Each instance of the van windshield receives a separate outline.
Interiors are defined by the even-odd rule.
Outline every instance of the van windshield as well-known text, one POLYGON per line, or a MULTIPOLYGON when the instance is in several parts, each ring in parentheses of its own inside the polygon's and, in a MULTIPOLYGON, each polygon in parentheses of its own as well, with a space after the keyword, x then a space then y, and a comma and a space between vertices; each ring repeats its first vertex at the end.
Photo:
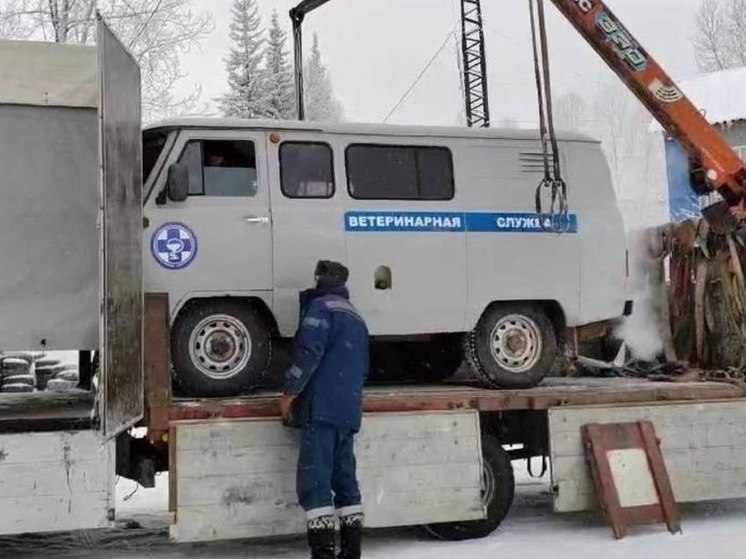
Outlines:
POLYGON ((147 184, 149 178, 161 153, 165 146, 168 138, 168 131, 146 131, 143 135, 143 184, 147 184))

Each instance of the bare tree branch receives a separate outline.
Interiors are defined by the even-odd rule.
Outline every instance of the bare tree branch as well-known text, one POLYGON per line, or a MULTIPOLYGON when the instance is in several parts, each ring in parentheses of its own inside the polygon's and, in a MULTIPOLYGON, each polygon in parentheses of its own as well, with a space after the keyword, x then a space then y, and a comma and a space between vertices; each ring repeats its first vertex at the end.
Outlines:
POLYGON ((746 0, 703 0, 695 20, 697 31, 692 41, 698 66, 702 71, 711 72, 746 65, 746 0))
POLYGON ((32 38, 90 45, 94 37, 95 11, 97 7, 124 44, 128 46, 141 65, 143 73, 143 113, 146 121, 167 114, 172 114, 180 109, 189 110, 194 108, 201 92, 197 89, 182 99, 175 99, 172 92, 178 81, 184 77, 180 62, 181 57, 202 40, 212 29, 212 22, 208 13, 195 11, 187 0, 0 0, 0 38, 32 38))

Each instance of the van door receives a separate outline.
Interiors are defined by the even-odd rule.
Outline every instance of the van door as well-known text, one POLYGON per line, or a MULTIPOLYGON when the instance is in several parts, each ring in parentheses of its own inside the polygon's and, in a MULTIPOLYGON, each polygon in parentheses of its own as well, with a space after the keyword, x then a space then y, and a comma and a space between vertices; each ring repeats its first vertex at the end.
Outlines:
POLYGON ((239 296, 271 291, 272 284, 271 245, 272 241, 264 132, 248 130, 204 130, 194 129, 180 132, 165 167, 178 162, 187 167, 189 176, 189 198, 182 202, 174 202, 166 197, 167 172, 163 172, 146 205, 147 228, 146 233, 151 250, 144 266, 149 291, 161 291, 170 293, 172 307, 191 297, 228 295, 239 296))
POLYGON ((367 320, 373 335, 402 335, 459 332, 465 330, 466 282, 466 229, 460 192, 455 178, 459 169, 454 167, 455 152, 445 142, 422 138, 400 139, 366 137, 360 140, 350 139, 345 149, 346 174, 345 221, 349 266, 351 270, 350 288, 355 302, 367 320))
POLYGON ((281 334, 285 336, 293 335, 298 324, 298 292, 313 286, 315 266, 318 260, 323 259, 346 263, 345 238, 342 207, 340 203, 338 180, 340 169, 334 169, 340 163, 334 138, 316 133, 282 131, 279 135, 279 141, 270 144, 268 157, 271 181, 271 200, 273 216, 274 242, 273 248, 275 289, 273 309, 281 334))

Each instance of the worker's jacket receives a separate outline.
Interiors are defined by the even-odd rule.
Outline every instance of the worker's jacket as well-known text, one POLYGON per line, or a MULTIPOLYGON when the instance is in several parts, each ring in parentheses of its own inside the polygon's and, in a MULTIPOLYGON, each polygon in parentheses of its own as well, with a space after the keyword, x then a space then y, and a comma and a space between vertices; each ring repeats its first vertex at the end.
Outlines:
POLYGON ((366 324, 350 302, 347 288, 310 289, 301 294, 301 311, 300 322, 293 349, 293 365, 287 373, 285 383, 285 394, 299 396, 293 411, 295 424, 303 425, 313 421, 320 421, 357 432, 361 426, 363 386, 369 372, 369 336, 366 324))

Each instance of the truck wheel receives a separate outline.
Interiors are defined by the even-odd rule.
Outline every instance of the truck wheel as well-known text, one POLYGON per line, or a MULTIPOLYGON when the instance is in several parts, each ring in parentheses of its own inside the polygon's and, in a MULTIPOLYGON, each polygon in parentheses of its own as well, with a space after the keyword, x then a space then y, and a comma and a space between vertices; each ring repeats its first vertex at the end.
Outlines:
POLYGON ((483 471, 483 487, 482 498, 487 511, 487 518, 483 520, 436 524, 425 526, 426 530, 432 535, 442 540, 453 541, 482 538, 487 536, 497 529, 506 517, 513 502, 515 487, 514 474, 511 462, 507 453, 495 438, 485 434, 482 439, 483 471))
POLYGON ((234 396, 256 386, 269 367, 271 352, 271 338, 269 329, 261 312, 247 302, 235 300, 206 300, 192 303, 182 310, 175 322, 172 332, 172 358, 176 380, 181 390, 188 395, 200 397, 215 397, 234 396))
POLYGON ((494 306, 486 311, 476 328, 467 341, 467 353, 472 369, 486 382, 492 386, 500 388, 528 388, 538 385, 549 372, 557 356, 557 336, 551 321, 541 309, 529 304, 505 304, 494 306))

